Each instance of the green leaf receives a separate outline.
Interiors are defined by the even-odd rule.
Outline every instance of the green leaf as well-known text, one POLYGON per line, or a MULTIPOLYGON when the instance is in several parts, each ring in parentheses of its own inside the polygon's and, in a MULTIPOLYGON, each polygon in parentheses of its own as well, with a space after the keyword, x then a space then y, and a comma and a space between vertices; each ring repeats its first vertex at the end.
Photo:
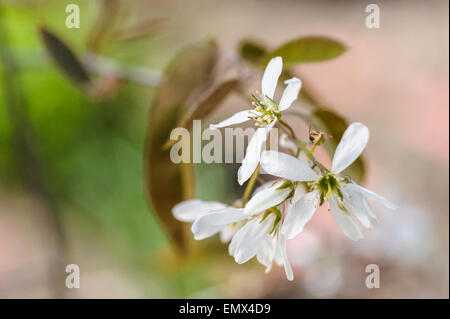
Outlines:
POLYGON ((257 63, 263 58, 267 51, 264 47, 264 46, 252 40, 244 40, 240 42, 239 47, 239 53, 241 57, 249 62, 253 63, 257 63))
POLYGON ((47 52, 54 61, 59 67, 66 76, 75 83, 79 85, 86 86, 90 83, 90 78, 85 68, 67 44, 64 43, 61 39, 51 32, 41 27, 39 31, 47 52))
MULTIPOLYGON (((348 126, 348 122, 342 117, 330 109, 316 108, 310 116, 310 120, 313 126, 313 128, 324 132, 328 135, 332 135, 332 138, 328 138, 324 145, 331 158, 334 154, 337 146, 348 126)), ((359 184, 365 179, 365 162, 363 156, 360 156, 355 162, 346 169, 343 173, 348 175, 359 184)))
POLYGON ((211 80, 213 68, 217 60, 217 46, 213 43, 202 43, 187 47, 174 58, 165 72, 165 77, 152 107, 151 116, 147 132, 144 154, 145 175, 148 194, 154 211, 158 216, 173 242, 182 252, 186 248, 185 231, 185 226, 173 217, 171 211, 174 205, 194 196, 194 176, 192 164, 175 165, 170 158, 170 150, 161 150, 164 144, 168 138, 172 129, 176 127, 180 119, 187 111, 186 101, 193 95, 207 87, 211 80))
POLYGON ((330 38, 317 36, 312 36, 308 37, 304 37, 292 40, 267 54, 263 60, 265 65, 272 57, 281 56, 285 64, 303 63, 310 62, 316 62, 328 60, 337 57, 346 51, 346 46, 335 40, 330 38))
MULTIPOLYGON (((176 126, 185 128, 189 130, 192 128, 192 121, 196 119, 202 119, 206 117, 216 109, 220 104, 233 90, 237 88, 240 83, 240 79, 231 79, 226 81, 219 84, 215 85, 207 90, 192 106, 189 110, 182 118, 176 126)), ((167 149, 174 145, 178 141, 171 140, 167 140, 167 141, 162 149, 167 149)))

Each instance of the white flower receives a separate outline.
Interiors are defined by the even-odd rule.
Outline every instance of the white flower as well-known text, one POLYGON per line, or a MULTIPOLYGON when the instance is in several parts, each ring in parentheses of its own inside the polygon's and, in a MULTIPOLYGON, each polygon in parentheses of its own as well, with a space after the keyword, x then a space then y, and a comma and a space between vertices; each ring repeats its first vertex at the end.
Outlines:
POLYGON ((282 219, 282 214, 276 206, 283 202, 293 192, 292 183, 283 181, 265 183, 255 190, 255 194, 247 204, 245 208, 239 208, 231 207, 219 202, 207 202, 196 199, 179 203, 172 210, 173 215, 179 220, 187 222, 193 222, 191 229, 196 240, 201 240, 212 236, 220 232, 221 241, 225 243, 232 239, 229 248, 229 253, 238 264, 245 263, 256 255, 258 261, 266 267, 266 272, 270 270, 273 262, 285 268, 286 275, 289 280, 293 280, 293 272, 286 255, 286 237, 279 232, 282 219))
POLYGON ((270 208, 274 207, 278 205, 287 199, 293 190, 292 184, 288 181, 279 181, 274 183, 269 187, 267 187, 258 192, 255 192, 255 194, 248 202, 245 206, 244 212, 249 215, 253 215, 258 214, 270 208))
POLYGON ((233 237, 229 246, 229 254, 234 257, 235 261, 240 264, 245 263, 256 255, 257 259, 262 265, 266 266, 266 272, 270 271, 274 260, 279 266, 284 266, 286 275, 288 280, 293 280, 293 272, 286 254, 286 237, 279 232, 279 225, 281 216, 271 212, 254 216, 248 223, 247 223, 239 229, 233 237))
POLYGON ((186 222, 193 222, 191 229, 196 240, 201 240, 212 236, 220 232, 220 240, 224 243, 229 241, 239 227, 243 224, 242 222, 248 219, 248 215, 244 214, 244 209, 231 207, 219 202, 208 202, 194 199, 192 200, 184 201, 174 206, 172 213, 176 219, 186 222))
POLYGON ((284 266, 285 272, 287 279, 291 281, 294 277, 293 273, 292 268, 287 257, 286 248, 286 237, 278 231, 278 232, 275 236, 267 235, 265 236, 264 240, 260 242, 260 246, 257 255, 257 259, 262 265, 266 266, 266 274, 271 270, 273 262, 280 266, 284 266))
POLYGON ((284 266, 287 278, 293 280, 293 272, 286 255, 286 237, 279 232, 283 219, 283 215, 278 206, 284 202, 293 192, 293 186, 290 181, 280 181, 267 183, 257 190, 254 195, 245 206, 244 212, 250 219, 233 237, 229 246, 229 254, 234 257, 236 262, 240 264, 248 261, 256 255, 258 261, 266 267, 266 272, 270 271, 274 260, 279 266, 284 266))
POLYGON ((297 78, 293 78, 286 81, 287 86, 283 93, 282 97, 278 105, 273 99, 278 80, 282 70, 282 57, 276 57, 271 59, 266 68, 262 80, 262 94, 256 94, 253 104, 256 108, 238 112, 229 118, 215 125, 210 125, 210 129, 220 128, 245 122, 251 119, 255 120, 258 128, 249 142, 246 153, 238 172, 238 182, 241 185, 250 178, 259 163, 260 156, 263 144, 266 142, 269 131, 274 126, 281 115, 281 111, 287 110, 297 98, 302 84, 301 80, 297 78))
POLYGON ((221 240, 224 242, 228 241, 233 235, 235 230, 239 228, 241 224, 239 222, 247 220, 248 216, 244 214, 244 210, 240 208, 227 207, 223 209, 213 211, 198 218, 192 225, 191 229, 196 240, 201 240, 210 237, 219 232, 221 232, 221 240))
POLYGON ((334 155, 332 163, 332 170, 320 176, 305 163, 290 155, 273 151, 264 151, 261 157, 261 166, 268 173, 295 182, 310 182, 311 191, 289 205, 287 214, 281 228, 281 234, 290 239, 302 232, 304 226, 312 217, 318 205, 328 201, 329 207, 336 222, 347 236, 355 241, 361 239, 363 236, 356 219, 366 228, 371 228, 373 223, 377 218, 367 200, 374 200, 382 203, 390 209, 396 209, 396 206, 380 196, 354 183, 347 177, 342 177, 338 175, 358 158, 367 144, 369 137, 369 129, 361 123, 352 123, 344 133, 334 155))

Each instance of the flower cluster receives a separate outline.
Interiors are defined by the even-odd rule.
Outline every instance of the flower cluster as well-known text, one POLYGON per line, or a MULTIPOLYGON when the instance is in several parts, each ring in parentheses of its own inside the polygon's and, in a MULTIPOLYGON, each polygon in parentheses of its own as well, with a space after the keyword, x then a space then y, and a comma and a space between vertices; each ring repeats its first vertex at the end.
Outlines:
MULTIPOLYGON (((263 184, 253 192, 253 197, 237 201, 231 206, 216 202, 207 202, 196 199, 180 203, 173 208, 173 215, 179 220, 192 223, 192 231, 197 241, 220 233, 221 242, 229 242, 228 251, 238 264, 244 263, 254 257, 269 271, 274 263, 284 267, 288 279, 293 280, 293 272, 286 254, 286 241, 299 235, 318 207, 327 202, 332 215, 344 233, 352 240, 359 240, 364 237, 358 224, 370 229, 377 218, 368 200, 378 201, 391 209, 396 209, 395 205, 378 195, 353 182, 350 177, 340 174, 359 157, 369 140, 369 129, 361 123, 352 123, 345 131, 333 157, 331 171, 319 163, 308 149, 300 149, 295 136, 282 135, 280 142, 292 151, 292 155, 271 150, 261 151, 270 129, 278 122, 291 128, 281 120, 281 113, 288 108, 297 99, 301 86, 301 81, 295 77, 286 81, 287 86, 278 105, 273 99, 276 85, 282 69, 282 60, 278 56, 269 62, 262 80, 262 93, 254 95, 254 109, 239 112, 227 119, 210 127, 218 128, 253 120, 258 128, 248 145, 246 154, 238 173, 238 180, 241 185, 253 175, 258 174, 258 164, 267 173, 276 177, 274 181, 263 184), (309 160, 301 157, 300 150, 307 153, 309 160)), ((310 141, 314 148, 324 143, 324 133, 314 131, 310 141)), ((251 188, 254 184, 254 178, 247 185, 251 188)))

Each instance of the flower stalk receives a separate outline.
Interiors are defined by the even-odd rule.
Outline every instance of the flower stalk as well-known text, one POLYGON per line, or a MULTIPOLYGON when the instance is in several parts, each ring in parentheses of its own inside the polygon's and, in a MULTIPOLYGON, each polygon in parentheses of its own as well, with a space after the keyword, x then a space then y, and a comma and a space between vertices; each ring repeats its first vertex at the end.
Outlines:
POLYGON ((313 163, 315 165, 312 167, 318 167, 322 173, 325 173, 330 171, 324 166, 316 159, 311 151, 307 148, 305 143, 300 140, 296 135, 292 127, 284 121, 281 119, 279 119, 279 123, 283 125, 288 131, 290 133, 291 137, 295 142, 301 151, 303 151, 313 163))
POLYGON ((254 187, 255 183, 258 178, 260 169, 260 165, 258 163, 258 165, 250 179, 247 185, 242 198, 242 207, 244 207, 247 202, 250 195, 251 194, 254 187))

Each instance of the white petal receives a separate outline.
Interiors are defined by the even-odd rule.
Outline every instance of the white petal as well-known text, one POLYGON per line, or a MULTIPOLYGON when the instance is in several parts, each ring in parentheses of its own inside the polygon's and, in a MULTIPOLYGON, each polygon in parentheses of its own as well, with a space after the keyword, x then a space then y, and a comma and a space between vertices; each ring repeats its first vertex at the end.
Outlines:
POLYGON ((202 216, 197 219, 193 224, 191 228, 192 231, 196 240, 201 240, 211 236, 222 230, 225 226, 248 218, 249 217, 244 214, 244 210, 241 208, 234 208, 228 207, 202 216))
POLYGON ((242 123, 247 121, 251 119, 248 117, 250 114, 250 110, 245 110, 236 113, 230 117, 221 122, 217 124, 210 124, 210 129, 215 129, 229 126, 242 123))
POLYGON ((373 210, 373 209, 364 196, 363 198, 363 203, 366 209, 366 210, 372 221, 378 221, 378 218, 373 210))
POLYGON ((381 203, 386 207, 395 211, 398 207, 394 204, 387 200, 381 196, 359 185, 353 183, 351 184, 347 184, 346 187, 353 190, 353 191, 358 192, 368 199, 376 201, 381 203))
POLYGON ((263 128, 258 128, 255 133, 250 140, 246 150, 246 154, 238 171, 238 183, 241 185, 250 178, 253 173, 258 165, 260 160, 260 156, 262 148, 267 139, 268 134, 272 126, 270 126, 263 128))
POLYGON ((372 224, 373 218, 370 216, 364 203, 364 199, 362 195, 358 193, 348 189, 347 187, 343 187, 342 190, 344 200, 343 204, 348 212, 353 216, 357 218, 362 225, 367 228, 372 228, 372 224))
POLYGON ((299 183, 295 188, 294 193, 294 194, 291 199, 291 204, 293 205, 304 196, 305 192, 304 187, 303 185, 299 183))
POLYGON ((274 259, 275 263, 279 266, 283 266, 284 262, 283 252, 281 248, 283 248, 279 245, 278 241, 279 242, 280 237, 278 236, 277 240, 277 244, 274 259))
POLYGON ((278 79, 282 71, 282 65, 283 65, 281 57, 276 57, 271 59, 266 68, 262 80, 262 94, 267 96, 272 99, 274 95, 278 79))
POLYGON ((242 241, 247 235, 245 234, 253 232, 253 229, 257 226, 258 222, 257 218, 253 219, 248 222, 238 230, 232 238, 231 242, 228 247, 228 251, 230 256, 234 256, 242 241))
POLYGON ((336 173, 340 173, 357 159, 360 155, 366 146, 368 142, 369 138, 369 130, 366 126, 361 123, 352 123, 346 130, 343 135, 341 140, 337 147, 333 158, 332 165, 332 171, 336 173))
POLYGON ((222 204, 224 203, 209 201, 211 202, 203 201, 196 199, 185 201, 173 206, 172 213, 175 218, 181 221, 187 222, 191 222, 195 221, 198 217, 202 216, 216 210, 225 208, 228 205, 222 204))
POLYGON ((298 235, 298 234, 302 232, 305 225, 312 217, 317 208, 319 200, 319 191, 314 191, 304 195, 301 199, 288 209, 288 212, 284 220, 281 228, 281 232, 287 239, 291 239, 298 235))
POLYGON ((281 99, 279 105, 279 109, 282 111, 288 109, 291 105, 298 97, 298 95, 301 89, 302 83, 300 79, 296 78, 292 78, 288 80, 287 80, 283 83, 287 84, 287 86, 284 91, 281 99))
POLYGON ((255 189, 254 194, 258 193, 263 190, 267 189, 274 185, 275 181, 276 180, 272 180, 272 181, 265 182, 265 183, 259 186, 255 189))
POLYGON ((316 180, 319 176, 305 163, 292 156, 287 154, 274 151, 264 151, 261 156, 261 160, 260 160, 262 168, 268 173, 272 175, 291 180, 296 181, 311 181, 316 180))
POLYGON ((275 215, 269 215, 264 221, 260 222, 260 218, 257 218, 249 222, 240 229, 233 238, 230 244, 229 248, 229 252, 234 258, 236 262, 240 264, 246 262, 250 259, 256 255, 260 245, 260 243, 264 236, 266 234, 270 231, 273 226, 273 223, 275 219, 275 215))
POLYGON ((292 190, 291 188, 286 188, 278 189, 282 183, 278 182, 273 186, 267 189, 262 190, 253 196, 248 202, 245 207, 245 213, 251 215, 257 214, 262 212, 269 208, 276 206, 282 202, 288 197, 292 190))
POLYGON ((279 235, 279 239, 278 244, 282 259, 285 270, 286 276, 288 280, 292 281, 294 277, 292 268, 287 257, 286 248, 286 239, 284 235, 280 234, 279 235))
POLYGON ((257 260, 263 265, 269 268, 272 263, 275 253, 277 241, 275 236, 272 235, 274 234, 266 234, 261 241, 260 244, 257 254, 257 260))
POLYGON ((298 150, 298 148, 296 144, 291 140, 289 138, 287 134, 285 133, 283 133, 280 138, 279 142, 281 147, 282 147, 289 150, 293 153, 296 154, 298 150))
POLYGON ((359 227, 353 218, 339 208, 335 201, 329 199, 329 205, 333 216, 336 222, 344 233, 352 240, 357 241, 363 238, 363 235, 359 227))
POLYGON ((220 232, 220 240, 222 243, 226 243, 230 241, 235 234, 239 228, 237 227, 233 227, 232 225, 228 225, 224 227, 223 227, 221 231, 220 232))

